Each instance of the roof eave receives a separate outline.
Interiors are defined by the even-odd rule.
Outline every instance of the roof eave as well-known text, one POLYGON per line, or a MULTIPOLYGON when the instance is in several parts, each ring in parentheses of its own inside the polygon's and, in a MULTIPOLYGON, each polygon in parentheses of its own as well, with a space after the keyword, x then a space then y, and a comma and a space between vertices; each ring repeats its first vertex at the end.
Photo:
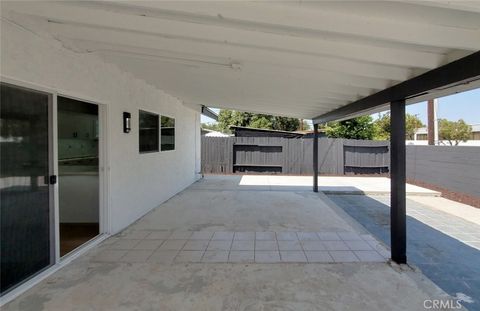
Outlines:
POLYGON ((440 92, 444 93, 445 89, 453 88, 450 93, 455 93, 454 88, 467 84, 472 84, 472 87, 477 84, 472 83, 480 81, 480 50, 467 56, 437 68, 368 96, 329 112, 316 117, 312 120, 314 124, 324 123, 331 121, 349 119, 358 116, 388 109, 389 103, 401 100, 406 100, 410 103, 416 102, 415 100, 419 98, 423 100, 437 98, 436 94, 440 92))

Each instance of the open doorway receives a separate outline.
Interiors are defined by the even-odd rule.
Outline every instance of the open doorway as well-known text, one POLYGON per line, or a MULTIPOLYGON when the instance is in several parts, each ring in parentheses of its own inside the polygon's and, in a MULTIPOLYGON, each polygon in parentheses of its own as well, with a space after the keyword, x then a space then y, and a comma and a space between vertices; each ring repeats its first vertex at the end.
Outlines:
POLYGON ((60 256, 64 256, 99 234, 100 213, 99 184, 99 110, 97 105, 69 98, 58 96, 57 102, 58 110, 58 163, 59 183, 58 187, 59 201, 60 256))

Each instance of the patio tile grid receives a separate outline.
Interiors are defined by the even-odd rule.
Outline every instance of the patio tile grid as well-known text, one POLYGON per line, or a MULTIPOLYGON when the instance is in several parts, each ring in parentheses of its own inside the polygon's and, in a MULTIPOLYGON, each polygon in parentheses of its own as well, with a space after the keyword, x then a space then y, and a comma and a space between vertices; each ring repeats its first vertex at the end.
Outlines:
MULTIPOLYGON (((430 227, 435 229, 451 237, 460 241, 465 244, 477 249, 480 250, 480 241, 479 226, 472 222, 447 214, 443 211, 427 208, 421 204, 417 205, 410 204, 407 209, 407 214, 430 227)), ((423 238, 423 234, 420 232, 415 232, 419 238, 423 238)))
POLYGON ((385 262, 389 256, 388 250, 371 235, 362 235, 352 232, 296 232, 292 231, 272 232, 194 231, 134 231, 127 233, 121 234, 104 244, 105 249, 96 255, 92 260, 103 262, 147 262, 170 263, 274 263, 331 263, 354 262, 385 262))

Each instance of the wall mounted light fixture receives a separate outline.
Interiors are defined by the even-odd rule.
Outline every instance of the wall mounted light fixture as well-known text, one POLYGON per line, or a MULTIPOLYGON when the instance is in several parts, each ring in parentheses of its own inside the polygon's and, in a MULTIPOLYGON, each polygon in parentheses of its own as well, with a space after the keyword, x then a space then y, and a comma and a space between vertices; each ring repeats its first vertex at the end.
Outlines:
POLYGON ((123 112, 123 129, 124 133, 129 133, 131 130, 131 114, 128 112, 123 112))

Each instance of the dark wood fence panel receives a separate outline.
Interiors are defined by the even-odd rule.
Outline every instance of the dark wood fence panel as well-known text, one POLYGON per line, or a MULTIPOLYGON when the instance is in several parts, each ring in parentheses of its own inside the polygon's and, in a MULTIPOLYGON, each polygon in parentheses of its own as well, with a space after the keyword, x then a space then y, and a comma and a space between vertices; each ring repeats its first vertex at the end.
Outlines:
POLYGON ((229 138, 216 137, 214 138, 202 137, 201 154, 201 164, 203 173, 228 174, 233 173, 233 165, 232 161, 233 159, 232 155, 233 149, 233 141, 229 138))
POLYGON ((388 142, 382 141, 373 141, 349 140, 343 144, 344 156, 344 170, 345 174, 383 174, 389 172, 389 158, 390 160, 389 146, 388 142))
MULTIPOLYGON (((340 139, 319 138, 318 146, 319 150, 318 154, 319 160, 318 162, 320 174, 339 175, 344 175, 344 170, 343 161, 344 157, 343 152, 343 142, 346 140, 340 139)), ((303 174, 313 174, 313 139, 303 139, 303 151, 304 155, 303 174)))
POLYGON ((284 160, 283 153, 283 141, 276 139, 265 139, 259 140, 243 139, 246 137, 242 137, 242 139, 237 139, 233 144, 233 172, 253 172, 276 173, 282 173, 284 160))
POLYGON ((283 160, 283 171, 287 174, 301 175, 306 174, 305 164, 304 139, 284 139, 283 160))
MULTIPOLYGON (((295 175, 308 175, 313 173, 313 163, 312 159, 313 151, 313 139, 298 139, 274 137, 231 137, 227 138, 207 137, 202 137, 202 173, 224 174, 252 172, 259 173, 277 173, 295 175)), ((347 155, 347 161, 350 166, 368 164, 368 173, 388 172, 388 142, 362 141, 339 139, 319 138, 319 170, 320 174, 342 175, 346 172, 345 165, 345 155, 347 155), (345 144, 349 148, 345 154, 345 144), (386 164, 387 169, 383 169, 386 164)), ((358 169, 348 173, 365 173, 358 169)))

